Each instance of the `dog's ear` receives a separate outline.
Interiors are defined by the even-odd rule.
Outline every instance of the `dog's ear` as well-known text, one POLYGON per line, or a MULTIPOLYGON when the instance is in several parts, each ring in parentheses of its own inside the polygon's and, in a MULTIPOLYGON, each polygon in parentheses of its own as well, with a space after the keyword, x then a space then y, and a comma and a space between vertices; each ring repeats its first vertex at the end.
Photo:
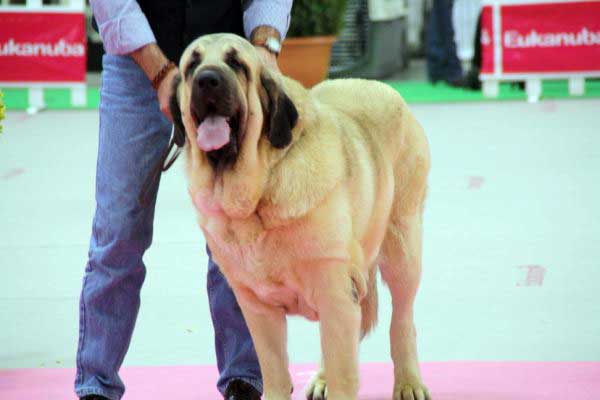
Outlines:
POLYGON ((292 130, 295 126, 298 118, 298 113, 294 104, 275 80, 268 71, 264 70, 261 75, 260 79, 267 96, 268 104, 263 105, 263 109, 265 113, 264 129, 270 142, 275 148, 282 149, 288 146, 292 140, 292 130))
POLYGON ((179 86, 181 82, 181 76, 178 72, 173 79, 172 84, 172 94, 169 103, 169 107, 171 115, 173 119, 174 127, 174 131, 173 140, 178 147, 183 147, 185 143, 186 136, 181 113, 178 96, 179 86))

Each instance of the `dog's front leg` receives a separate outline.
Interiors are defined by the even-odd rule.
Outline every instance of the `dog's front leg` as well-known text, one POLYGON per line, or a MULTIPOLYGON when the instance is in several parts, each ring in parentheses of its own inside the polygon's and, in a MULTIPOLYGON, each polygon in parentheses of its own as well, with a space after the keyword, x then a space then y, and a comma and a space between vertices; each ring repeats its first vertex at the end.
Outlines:
POLYGON ((252 292, 247 289, 234 287, 234 292, 241 308, 255 346, 262 374, 264 391, 262 400, 289 400, 291 395, 292 383, 288 367, 287 340, 287 324, 285 310, 281 307, 270 306, 259 301, 252 292))
POLYGON ((358 360, 358 354, 360 334, 361 312, 355 284, 352 279, 347 267, 343 266, 328 265, 322 267, 318 282, 314 282, 316 305, 318 309, 325 378, 327 385, 327 400, 354 400, 357 396, 359 383, 358 360))

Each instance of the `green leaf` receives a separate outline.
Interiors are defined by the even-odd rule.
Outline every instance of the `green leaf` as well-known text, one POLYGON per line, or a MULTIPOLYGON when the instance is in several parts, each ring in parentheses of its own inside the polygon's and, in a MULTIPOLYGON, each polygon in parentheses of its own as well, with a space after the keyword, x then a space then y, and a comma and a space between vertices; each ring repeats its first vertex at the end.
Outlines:
POLYGON ((287 36, 292 37, 323 36, 334 36, 338 34, 342 28, 344 14, 346 9, 346 0, 294 0, 291 15, 290 27, 287 36))

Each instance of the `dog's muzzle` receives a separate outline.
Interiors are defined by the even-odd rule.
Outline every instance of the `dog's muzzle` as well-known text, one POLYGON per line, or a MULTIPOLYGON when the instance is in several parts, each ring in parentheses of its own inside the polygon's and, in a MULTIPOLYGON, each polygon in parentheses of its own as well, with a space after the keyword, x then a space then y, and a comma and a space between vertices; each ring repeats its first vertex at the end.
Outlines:
POLYGON ((234 87, 219 69, 212 67, 208 67, 198 71, 193 78, 190 111, 196 125, 197 136, 196 141, 201 150, 207 153, 208 157, 214 165, 235 160, 239 149, 239 132, 240 106, 235 95, 234 87))

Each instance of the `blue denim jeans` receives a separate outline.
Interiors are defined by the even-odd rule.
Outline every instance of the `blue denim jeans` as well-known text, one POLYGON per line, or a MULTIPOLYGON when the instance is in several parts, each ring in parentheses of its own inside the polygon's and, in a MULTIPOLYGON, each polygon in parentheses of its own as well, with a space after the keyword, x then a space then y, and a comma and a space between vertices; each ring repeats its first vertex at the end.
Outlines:
MULTIPOLYGON (((154 210, 158 185, 158 180, 150 190, 150 199, 144 207, 139 204, 138 197, 144 180, 159 160, 168 143, 172 125, 160 111, 156 95, 149 81, 130 57, 105 55, 103 61, 100 113, 100 125, 96 183, 96 209, 80 301, 80 320, 75 389, 78 396, 96 394, 115 400, 121 399, 125 389, 118 373, 131 340, 140 304, 140 292, 146 272, 142 257, 152 240, 154 210)), ((216 264, 210 259, 208 269, 208 295, 215 333, 215 344, 220 375, 217 387, 223 393, 231 379, 242 379, 263 392, 259 365, 250 335, 235 297, 216 264)))

